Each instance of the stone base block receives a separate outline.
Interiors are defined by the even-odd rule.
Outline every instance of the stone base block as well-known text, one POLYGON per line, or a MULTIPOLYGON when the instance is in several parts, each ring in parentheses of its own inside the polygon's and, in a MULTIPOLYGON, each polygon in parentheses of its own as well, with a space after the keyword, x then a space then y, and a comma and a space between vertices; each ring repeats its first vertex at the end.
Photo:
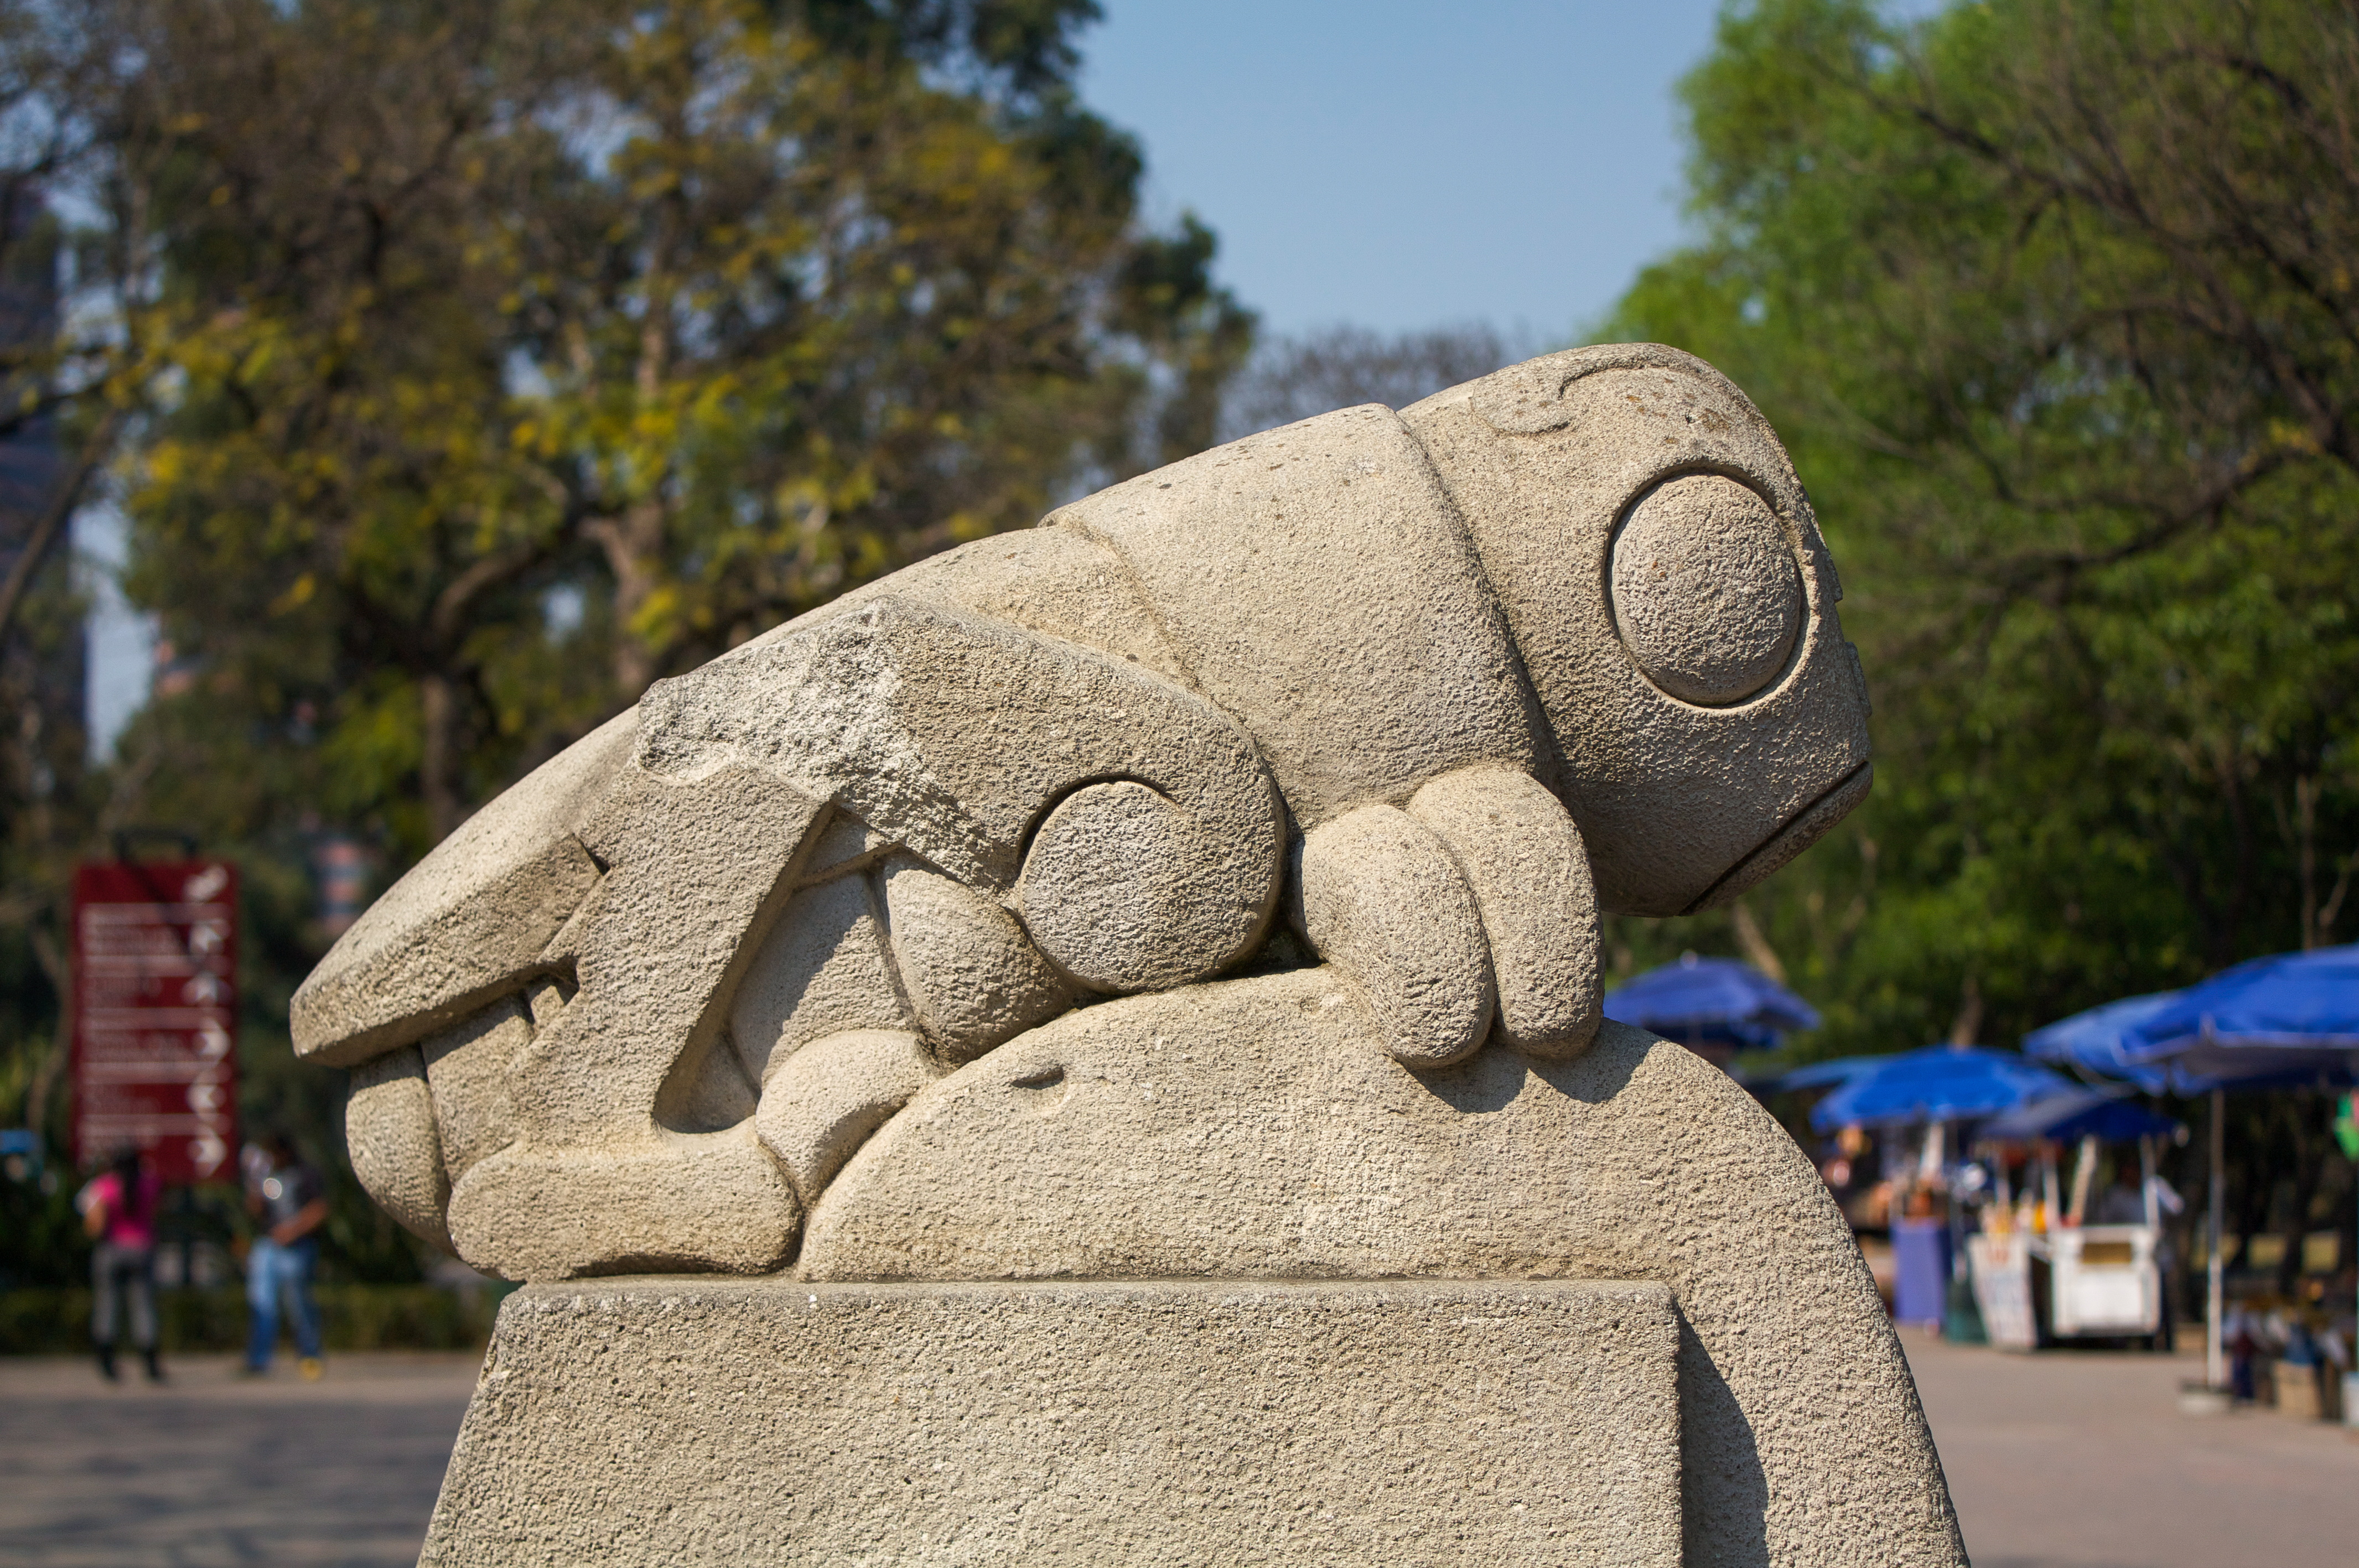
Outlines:
POLYGON ((1604 1564, 1672 1568, 1681 1557, 1678 1325, 1668 1289, 1641 1283, 1387 1281, 861 1285, 647 1279, 524 1289, 507 1300, 420 1559, 425 1564, 1604 1564))

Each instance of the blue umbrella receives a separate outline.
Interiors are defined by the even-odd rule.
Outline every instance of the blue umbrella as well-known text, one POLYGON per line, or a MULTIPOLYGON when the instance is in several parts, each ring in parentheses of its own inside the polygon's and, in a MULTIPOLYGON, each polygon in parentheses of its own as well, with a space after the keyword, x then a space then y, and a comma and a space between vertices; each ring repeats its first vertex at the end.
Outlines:
MULTIPOLYGON (((2134 1079, 2160 1073, 2180 1093, 2211 1091, 2207 1380, 2217 1387, 2224 1369, 2223 1250, 2224 1171, 2223 1090, 2359 1080, 2359 944, 2249 961, 2178 993, 2118 1004, 2158 1003, 2119 1025, 2116 1068, 2105 1069, 2134 1079)), ((2049 1029, 2065 1030, 2094 1016, 2084 1014, 2049 1029)))
POLYGON ((2075 1089, 2024 1104, 1984 1123, 1976 1136, 1982 1140, 2001 1143, 2049 1142, 2070 1143, 2090 1135, 2108 1142, 2130 1142, 2146 1136, 2170 1137, 2179 1131, 2179 1123, 2134 1104, 2093 1090, 2075 1089))
POLYGON ((1885 1056, 1848 1056, 1809 1063, 1784 1073, 1756 1079, 1745 1079, 1747 1087, 1758 1094, 1767 1094, 1840 1084, 1872 1072, 1891 1058, 1885 1056))
POLYGON ((1687 953, 1676 962, 1642 974, 1604 997, 1604 1016, 1690 1045, 1724 1044, 1741 1048, 1775 1048, 1786 1030, 1816 1029, 1821 1018, 1802 998, 1742 963, 1687 953))
POLYGON ((1822 1132, 1847 1125, 1908 1125, 1980 1118, 2009 1110, 2028 1101, 2072 1089, 2071 1083, 2054 1072, 2017 1053, 1978 1047, 1941 1045, 1892 1056, 1872 1070, 1847 1081, 1818 1103, 1810 1115, 1812 1126, 1822 1132))
POLYGON ((2174 1077, 2189 1084, 2203 1079, 2230 1086, 2259 1086, 2261 1083, 2351 1082, 2359 1073, 2359 944, 2258 959, 2233 967, 2166 999, 2166 1003, 2122 1030, 2123 1051, 2128 1065, 2145 1068, 2166 1062, 2174 1077))
POLYGON ((2082 1012, 2025 1035, 2022 1043, 2026 1054, 2041 1060, 2078 1067, 2112 1078, 2126 1081, 2147 1092, 2158 1093, 2173 1086, 2168 1068, 2133 1059, 2125 1032, 2177 1000, 2180 993, 2163 992, 2129 997, 2082 1012))

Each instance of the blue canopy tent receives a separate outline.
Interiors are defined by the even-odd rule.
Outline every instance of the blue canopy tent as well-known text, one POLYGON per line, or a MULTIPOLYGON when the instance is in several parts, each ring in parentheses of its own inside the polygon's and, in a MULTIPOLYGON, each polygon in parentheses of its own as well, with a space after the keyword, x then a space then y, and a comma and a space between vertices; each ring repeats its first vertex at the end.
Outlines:
POLYGON ((2180 992, 2129 998, 2060 1021, 2025 1038, 2026 1051, 2154 1089, 2211 1094, 2207 1378, 2216 1388, 2225 1371, 2223 1342, 2224 1198, 2223 1091, 2359 1082, 2359 944, 2250 960, 2180 992))
POLYGON ((1817 1029, 1821 1017, 1801 997, 1741 962, 1685 953, 1677 962, 1647 971, 1610 993, 1603 1000, 1604 1016, 1699 1049, 1716 1047, 1725 1051, 1777 1048, 1786 1031, 1817 1029))
MULTIPOLYGON (((1923 1160, 1929 1167, 1940 1163, 1946 1123, 1977 1120, 2012 1109, 2028 1101, 2071 1088, 2059 1074, 2016 1053, 1978 1047, 1939 1045, 1864 1062, 1811 1108, 1810 1122, 1821 1133, 1853 1125, 1887 1127, 1930 1126, 1923 1160)), ((1892 1220, 1896 1317, 1907 1322, 1940 1322, 1946 1316, 1956 1220, 1908 1219, 1896 1213, 1892 1220)))
POLYGON ((2164 1063, 2180 1081, 2212 1080, 2231 1087, 2261 1080, 2294 1083, 2326 1081, 2347 1084, 2359 1075, 2359 944, 2261 958, 2233 967, 2167 998, 2167 1003, 2123 1029, 2125 1053, 2134 1067, 2164 1063))
POLYGON ((2073 1142, 2091 1136, 2105 1142, 2131 1142, 2145 1137, 2170 1138, 2180 1130, 2180 1123, 2135 1104, 2094 1090, 2074 1089, 2024 1104, 1984 1123, 1977 1134, 1982 1140, 1997 1143, 2073 1142))
POLYGON ((2161 1093, 2175 1088, 2168 1066, 2134 1060, 2125 1032, 2178 1000, 2179 992, 2162 992, 2128 997, 2080 1013, 2027 1034, 2022 1042, 2025 1053, 2039 1060, 2071 1066, 2112 1079, 2129 1083, 2148 1093, 2161 1093))
POLYGON ((2210 1384, 2219 1387, 2225 1364, 2220 1338, 2224 1290, 2222 1237, 2224 1217, 2223 1089, 2359 1083, 2359 944, 2256 959, 2222 972, 2186 990, 2123 1032, 2125 1055, 2135 1066, 2165 1065, 2181 1091, 2212 1090, 2209 1301, 2207 1369, 2210 1384))
POLYGON ((1846 1125, 1897 1126, 1976 1119, 2006 1112, 2032 1100, 2071 1090, 2073 1085, 2053 1071, 2018 1054, 1982 1047, 1937 1045, 1881 1059, 1867 1070, 1848 1079, 1812 1107, 1810 1124, 1822 1133, 1846 1125))

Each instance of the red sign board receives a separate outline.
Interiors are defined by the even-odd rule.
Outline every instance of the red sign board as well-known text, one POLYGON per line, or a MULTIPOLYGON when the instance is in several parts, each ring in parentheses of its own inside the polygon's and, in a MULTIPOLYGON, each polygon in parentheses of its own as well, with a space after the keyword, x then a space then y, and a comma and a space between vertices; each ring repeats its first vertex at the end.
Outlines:
POLYGON ((73 914, 75 1156, 79 1161, 102 1159, 127 1143, 142 1146, 165 1182, 229 1180, 235 1174, 236 879, 234 866, 218 861, 84 864, 77 869, 73 914))

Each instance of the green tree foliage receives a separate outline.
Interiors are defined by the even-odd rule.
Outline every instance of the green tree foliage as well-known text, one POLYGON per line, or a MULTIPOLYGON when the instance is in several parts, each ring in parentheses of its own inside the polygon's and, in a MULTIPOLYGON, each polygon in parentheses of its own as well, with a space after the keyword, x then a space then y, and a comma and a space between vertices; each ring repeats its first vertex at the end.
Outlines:
MULTIPOLYGON (((1723 13, 1715 50, 1683 83, 1694 138, 1690 189, 1701 242, 1645 271, 1602 334, 1678 343, 1729 370, 1785 435, 1845 575, 1844 626, 1859 643, 1875 702, 1876 791, 1844 828, 1730 912, 1650 928, 1615 921, 1619 963, 1633 967, 1688 946, 1733 947, 1791 978, 1823 1006, 1828 1026, 1800 1049, 1812 1057, 1975 1038, 2002 1044, 2082 1007, 2185 982, 2253 954, 2351 939, 2359 804, 2352 702, 2359 665, 2351 593, 2359 567, 2359 13, 2300 0, 1995 0, 1905 22, 1846 0, 1766 0, 1723 13)), ((2350 1166, 2329 1154, 2323 1098, 2300 1091, 2230 1097, 2230 1228, 2243 1235, 2349 1225, 2350 1166)))
POLYGON ((1847 828, 1731 915, 1654 940, 1735 943, 1777 957, 1830 1007, 1819 1050, 1887 1049, 1955 1034, 2004 1040, 2084 1005, 2188 981, 2235 959, 2346 935, 2359 805, 2350 700, 2359 663, 2349 588, 2359 570, 2359 17, 2344 8, 2274 0, 2119 5, 2049 0, 1963 5, 1908 24, 1839 0, 1767 0, 1723 14, 1715 50, 1682 85, 1692 123, 1691 202, 1703 239, 1644 273, 1604 333, 1678 343, 1728 369, 1787 437, 1851 589, 1843 610, 1876 696, 1877 790, 1847 828))
MULTIPOLYGON (((0 511, 7 548, 0 553, 0 1108, 46 1125, 58 1107, 66 1059, 60 1003, 68 976, 63 901, 73 856, 92 822, 94 783, 86 775, 82 705, 83 604, 63 544, 71 513, 111 453, 129 415, 140 346, 129 333, 78 320, 63 288, 78 269, 105 271, 109 256, 61 221, 49 196, 88 175, 109 119, 91 107, 111 102, 114 71, 102 29, 78 9, 31 0, 0 0, 0 439, 10 444, 0 511)), ((53 1225, 12 1213, 0 1225, 0 1272, 16 1271, 16 1240, 49 1234, 53 1225)))
MULTIPOLYGON (((178 381, 134 467, 135 595, 159 610, 171 643, 201 665, 178 718, 159 711, 143 741, 201 749, 234 724, 243 748, 267 734, 284 786, 181 810, 245 829, 293 805, 383 833, 396 859, 415 856, 509 778, 646 687, 847 587, 950 544, 1030 521, 1090 466, 1125 471, 1160 368, 1179 408, 1243 353, 1249 320, 1207 281, 1212 236, 1195 225, 1167 241, 1136 227, 1137 149, 1076 105, 1067 82, 1079 4, 886 7, 690 0, 663 5, 337 0, 289 8, 153 5, 152 93, 178 210, 158 310, 178 381)), ((197 778, 193 754, 157 775, 197 778)))

